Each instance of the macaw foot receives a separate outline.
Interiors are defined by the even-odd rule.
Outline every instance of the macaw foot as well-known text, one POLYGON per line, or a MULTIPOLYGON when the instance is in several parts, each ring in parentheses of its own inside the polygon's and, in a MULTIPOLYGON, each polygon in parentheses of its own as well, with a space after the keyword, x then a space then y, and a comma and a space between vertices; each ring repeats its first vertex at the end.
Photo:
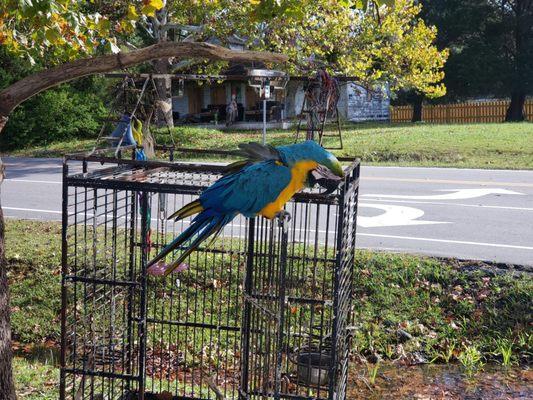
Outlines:
POLYGON ((277 213, 276 214, 275 216, 278 220, 279 226, 283 228, 286 233, 288 229, 288 223, 290 222, 291 218, 291 214, 284 210, 282 210, 277 213))

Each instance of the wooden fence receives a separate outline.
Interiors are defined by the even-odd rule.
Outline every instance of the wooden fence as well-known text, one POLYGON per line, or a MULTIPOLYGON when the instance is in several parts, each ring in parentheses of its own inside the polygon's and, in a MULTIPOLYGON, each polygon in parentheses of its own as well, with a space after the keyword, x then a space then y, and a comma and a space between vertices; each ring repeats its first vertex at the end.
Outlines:
MULTIPOLYGON (((509 101, 499 100, 501 101, 492 101, 460 103, 441 105, 423 105, 422 120, 431 123, 495 123, 504 121, 506 112, 509 105, 509 101)), ((391 108, 390 114, 391 118, 391 122, 411 122, 413 111, 413 106, 397 106, 391 108)), ((525 104, 525 113, 528 120, 533 120, 533 100, 528 100, 525 104)))

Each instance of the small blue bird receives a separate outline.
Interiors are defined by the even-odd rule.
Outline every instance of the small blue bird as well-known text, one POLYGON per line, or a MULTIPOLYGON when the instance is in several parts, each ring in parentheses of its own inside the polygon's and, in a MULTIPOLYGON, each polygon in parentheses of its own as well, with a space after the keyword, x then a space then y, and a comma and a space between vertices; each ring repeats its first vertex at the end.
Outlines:
POLYGON ((198 199, 184 206, 168 218, 178 220, 197 214, 189 227, 178 236, 168 245, 149 263, 148 267, 154 266, 174 250, 187 243, 186 248, 178 258, 165 268, 165 274, 168 274, 178 267, 202 242, 212 235, 216 238, 223 228, 239 214, 251 218, 260 215, 270 219, 284 215, 284 206, 293 196, 307 186, 313 186, 317 181, 324 180, 335 183, 334 188, 345 174, 337 158, 312 140, 301 143, 278 147, 266 146, 256 143, 243 144, 239 146, 246 159, 232 164, 228 166, 228 173, 202 192, 198 199))

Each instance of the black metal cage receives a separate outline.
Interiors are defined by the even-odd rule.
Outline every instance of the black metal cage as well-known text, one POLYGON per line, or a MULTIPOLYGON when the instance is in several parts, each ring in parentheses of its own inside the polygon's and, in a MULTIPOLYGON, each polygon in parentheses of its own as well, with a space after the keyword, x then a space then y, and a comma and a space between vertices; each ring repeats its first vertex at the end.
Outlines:
POLYGON ((334 194, 324 195, 312 190, 296 195, 286 208, 293 218, 282 226, 277 221, 237 217, 215 242, 193 253, 177 272, 166 278, 147 275, 146 264, 161 248, 186 227, 189 221, 167 221, 167 216, 194 198, 223 173, 223 166, 159 162, 142 162, 93 156, 89 157, 67 157, 64 163, 63 192, 61 399, 282 399, 346 399, 351 325, 359 164, 355 162, 347 168, 345 181, 334 194))

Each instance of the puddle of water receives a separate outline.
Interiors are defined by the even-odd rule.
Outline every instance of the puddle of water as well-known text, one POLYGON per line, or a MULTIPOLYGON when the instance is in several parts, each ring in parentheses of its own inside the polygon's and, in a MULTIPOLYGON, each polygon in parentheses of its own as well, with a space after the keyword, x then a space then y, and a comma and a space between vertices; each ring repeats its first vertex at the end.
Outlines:
POLYGON ((54 346, 38 344, 36 345, 29 345, 22 348, 14 346, 14 354, 20 356, 29 360, 37 361, 41 363, 55 365, 59 364, 60 357, 59 348, 54 346))
POLYGON ((369 371, 365 366, 357 367, 352 372, 348 386, 348 399, 353 400, 361 399, 370 400, 403 399, 426 400, 528 400, 533 399, 533 371, 526 369, 505 369, 494 366, 485 366, 483 370, 471 378, 467 377, 458 365, 423 365, 407 367, 385 365, 380 366, 373 385, 369 383, 369 371))

